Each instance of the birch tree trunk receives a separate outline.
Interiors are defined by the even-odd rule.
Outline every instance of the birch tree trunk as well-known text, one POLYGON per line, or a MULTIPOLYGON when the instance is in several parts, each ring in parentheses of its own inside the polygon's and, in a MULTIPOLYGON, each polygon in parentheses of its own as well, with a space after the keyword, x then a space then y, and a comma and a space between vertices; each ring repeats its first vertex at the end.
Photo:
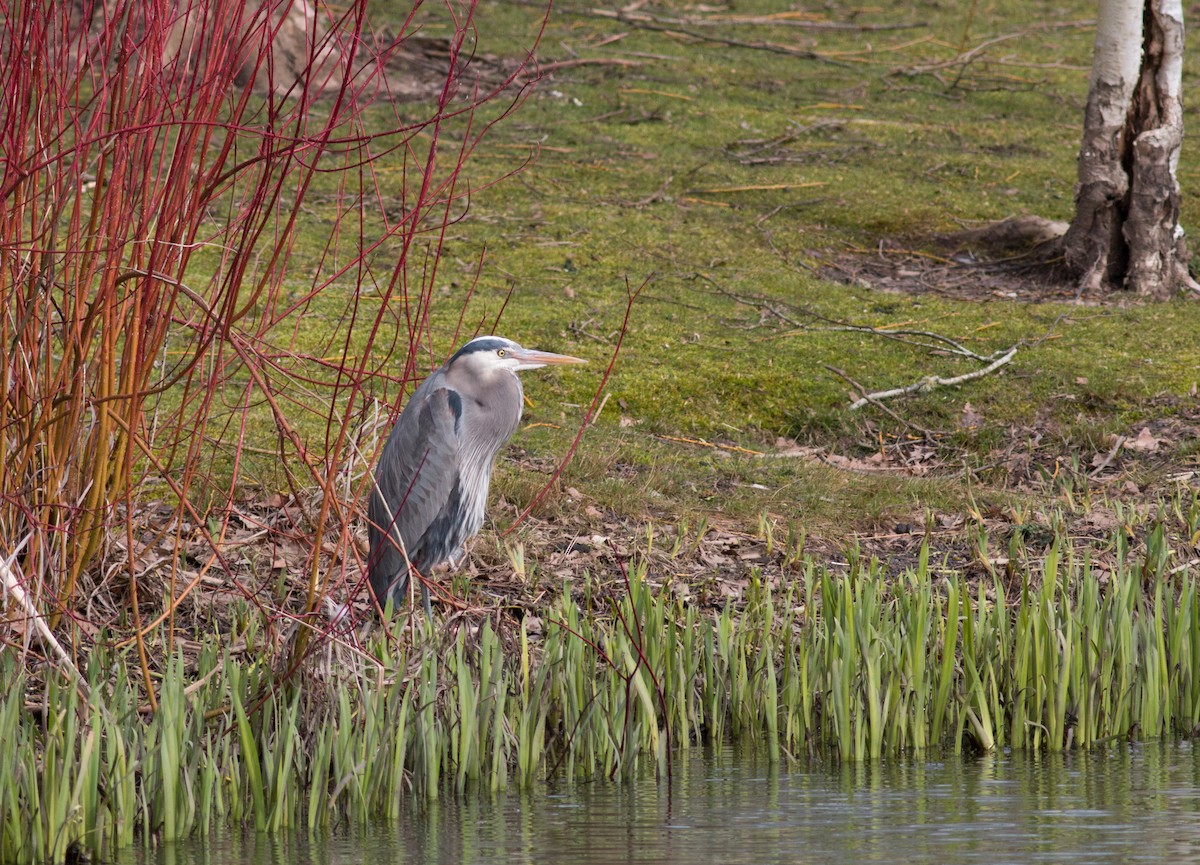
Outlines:
POLYGON ((1200 289, 1188 274, 1188 247, 1179 220, 1180 192, 1175 174, 1183 135, 1181 84, 1183 43, 1182 0, 1099 0, 1099 16, 1079 160, 1075 215, 1062 243, 1067 266, 1089 292, 1124 288, 1147 298, 1166 299, 1182 288, 1200 289))
POLYGON ((178 15, 166 40, 165 55, 169 61, 177 58, 189 69, 204 61, 213 40, 208 32, 215 28, 224 28, 226 32, 246 32, 237 63, 235 82, 239 86, 252 81, 256 92, 282 96, 308 90, 314 93, 335 90, 341 85, 344 60, 327 18, 318 15, 316 6, 309 0, 253 0, 244 3, 232 2, 193 3, 184 1, 179 4, 178 15))

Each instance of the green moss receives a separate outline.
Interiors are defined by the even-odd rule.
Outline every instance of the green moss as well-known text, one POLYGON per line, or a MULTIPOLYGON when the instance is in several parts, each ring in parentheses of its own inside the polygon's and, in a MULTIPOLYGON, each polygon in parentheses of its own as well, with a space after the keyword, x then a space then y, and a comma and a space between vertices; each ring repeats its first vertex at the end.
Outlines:
MULTIPOLYGON (((567 477, 615 510, 636 516, 659 509, 714 510, 745 516, 776 508, 791 518, 868 520, 930 501, 961 504, 961 484, 920 478, 851 476, 844 484, 828 467, 780 468, 738 458, 717 460, 702 446, 664 440, 664 436, 701 438, 766 451, 780 435, 854 457, 909 431, 877 408, 848 412, 848 385, 830 366, 872 389, 902 386, 929 375, 958 376, 977 365, 868 335, 830 330, 805 312, 860 324, 905 326, 942 333, 984 354, 1027 340, 1005 371, 963 385, 888 403, 904 419, 940 433, 941 448, 959 464, 988 464, 1016 430, 1036 425, 1064 448, 1105 448, 1105 436, 1153 414, 1152 397, 1186 392, 1196 377, 1194 347, 1200 312, 1195 303, 1107 309, 899 294, 831 282, 810 269, 852 249, 875 250, 881 235, 914 239, 1024 212, 1060 219, 1070 217, 1075 158, 1091 46, 1090 4, 995 3, 985 8, 923 5, 863 12, 856 22, 917 24, 909 30, 866 32, 719 26, 704 29, 715 36, 812 48, 830 63, 685 38, 595 16, 589 3, 565 2, 554 5, 539 57, 635 61, 639 66, 585 65, 553 72, 475 154, 462 176, 479 192, 445 241, 429 328, 434 358, 450 350, 463 304, 468 328, 491 321, 512 291, 499 331, 519 340, 592 358, 583 372, 527 375, 531 422, 560 426, 521 433, 516 445, 548 458, 562 453, 605 365, 624 311, 626 285, 646 282, 608 390, 607 412, 587 436, 567 477), (952 62, 956 50, 1014 33, 965 64, 952 62), (634 484, 613 481, 607 469, 614 461, 640 467, 634 484), (778 491, 804 486, 835 490, 831 495, 790 497, 778 491), (967 402, 983 423, 968 434, 958 429, 967 402), (482 188, 521 167, 532 148, 537 157, 520 176, 482 188), (481 254, 486 257, 470 302, 465 301, 481 254), (1057 22, 1057 27, 1021 30, 1031 19, 1057 22), (754 476, 767 491, 739 486, 754 476)), ((517 57, 535 31, 542 9, 488 1, 478 7, 481 51, 517 57)), ((338 345, 328 334, 344 326, 344 301, 334 291, 314 301, 288 339, 296 348, 326 355, 338 345)), ((330 213, 316 205, 299 224, 292 267, 301 273, 323 255, 330 213)), ((398 251, 385 245, 371 261, 378 279, 386 278, 398 251)), ((1180 169, 1185 190, 1195 187, 1200 163, 1185 159, 1180 169)), ((745 2, 737 15, 778 12, 777 3, 745 2)), ((380 2, 374 10, 380 22, 408 7, 380 2)), ((315 187, 334 201, 336 178, 322 174, 315 187)), ((703 14, 668 3, 654 8, 657 15, 703 14)), ((1184 220, 1200 221, 1194 197, 1184 196, 1184 220)), ((385 160, 377 168, 390 183, 399 167, 385 160)), ((321 412, 302 422, 323 429, 321 412)), ((377 391, 389 403, 398 390, 377 391)), ((386 356, 370 368, 388 370, 386 356)))

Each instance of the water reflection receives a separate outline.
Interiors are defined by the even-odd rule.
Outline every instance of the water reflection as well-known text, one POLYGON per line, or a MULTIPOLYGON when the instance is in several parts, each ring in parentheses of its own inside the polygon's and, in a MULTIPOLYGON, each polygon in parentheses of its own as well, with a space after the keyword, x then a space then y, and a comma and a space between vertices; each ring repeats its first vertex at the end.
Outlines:
POLYGON ((703 754, 697 751, 677 761, 672 796, 664 783, 549 785, 530 792, 435 801, 398 824, 310 839, 304 832, 276 838, 244 834, 121 854, 116 864, 211 865, 246 862, 255 865, 368 862, 409 863, 698 863, 703 862, 1114 863, 1200 860, 1200 752, 1189 743, 1116 748, 1106 753, 1029 758, 1019 755, 851 766, 822 764, 778 770, 754 753, 729 749, 703 754))

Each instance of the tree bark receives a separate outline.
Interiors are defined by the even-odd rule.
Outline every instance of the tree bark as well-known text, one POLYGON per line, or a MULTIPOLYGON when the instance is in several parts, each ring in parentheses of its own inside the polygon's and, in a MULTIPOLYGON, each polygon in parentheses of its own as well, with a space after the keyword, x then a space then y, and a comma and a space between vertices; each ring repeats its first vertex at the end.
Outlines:
POLYGON ((295 95, 308 87, 318 93, 340 87, 343 61, 337 42, 330 37, 330 22, 320 15, 311 0, 254 0, 248 3, 228 5, 242 8, 232 19, 222 2, 182 4, 167 40, 164 55, 167 62, 178 61, 187 69, 215 59, 213 45, 239 40, 240 48, 234 80, 239 87, 252 81, 256 92, 280 96, 295 95), (223 39, 214 39, 213 31, 222 28, 223 39))
POLYGON ((1181 0, 1100 0, 1094 56, 1079 159, 1075 215, 1062 243, 1066 263, 1085 291, 1095 292, 1123 288, 1152 299, 1167 299, 1181 288, 1200 288, 1189 276, 1186 240, 1178 221, 1180 196, 1176 173, 1183 132, 1181 88, 1183 29, 1181 0))

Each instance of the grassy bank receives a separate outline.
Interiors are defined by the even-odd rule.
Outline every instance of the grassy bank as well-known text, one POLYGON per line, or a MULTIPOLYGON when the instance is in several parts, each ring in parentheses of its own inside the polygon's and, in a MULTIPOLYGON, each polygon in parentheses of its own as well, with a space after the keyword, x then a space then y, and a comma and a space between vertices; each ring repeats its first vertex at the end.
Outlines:
POLYGON ((52 672, 33 672, 10 651, 0 657, 8 692, 0 703, 0 735, 15 755, 0 772, 0 860, 16 862, 59 861, 73 839, 101 853, 128 844, 184 837, 230 824, 271 831, 291 825, 323 830, 347 820, 395 819, 408 802, 459 792, 521 786, 543 778, 619 780, 641 770, 667 775, 677 749, 730 740, 758 742, 774 760, 835 759, 854 761, 896 755, 1013 748, 1040 751, 1099 746, 1120 739, 1188 735, 1200 725, 1200 603, 1195 578, 1172 569, 1163 526, 1150 526, 1145 555, 1132 555, 1122 534, 1112 569, 1097 567, 1066 538, 1055 538, 1033 568, 973 582, 930 561, 926 546, 915 566, 893 579, 878 562, 851 555, 839 574, 805 557, 783 585, 752 574, 743 603, 710 613, 682 600, 642 550, 613 575, 595 575, 547 600, 540 619, 457 618, 394 643, 376 626, 361 650, 350 635, 331 634, 296 671, 278 675, 268 631, 247 614, 237 640, 178 649, 162 668, 157 713, 140 704, 129 656, 99 647, 88 660, 89 697, 52 672))
MULTIPOLYGON (((1000 282, 996 269, 953 258, 940 236, 1019 212, 1067 218, 1091 42, 1092 3, 927 4, 770 17, 780 4, 750 0, 726 11, 661 2, 623 20, 576 1, 553 7, 538 52, 548 76, 466 116, 373 97, 337 119, 323 98, 295 115, 294 139, 356 145, 292 161, 257 223, 277 254, 254 248, 236 210, 184 208, 202 238, 176 283, 219 288, 226 328, 203 310, 149 317, 166 341, 139 359, 147 381, 127 393, 147 400, 123 463, 123 499, 91 508, 91 485, 29 517, 30 489, 55 470, 118 466, 112 459, 52 459, 26 434, 28 470, 0 492, 12 514, 3 538, 29 581, 56 584, 65 556, 80 580, 33 600, 57 618, 58 662, 16 603, 1 655, 0 737, 14 756, 0 766, 0 861, 59 862, 72 840, 99 851, 240 825, 266 830, 393 818, 410 802, 555 778, 573 781, 670 772, 673 753, 710 742, 753 741, 781 763, 1009 748, 1046 751, 1193 733, 1200 724, 1197 471, 1200 452, 1195 303, 1074 305, 1072 291, 1000 282), (359 504, 390 410, 467 333, 496 322, 506 336, 594 361, 575 376, 529 375, 526 424, 499 462, 488 521, 432 630, 406 616, 374 625, 362 582, 359 504), (946 339, 982 358, 1015 345, 1012 363, 980 378, 850 410, 859 393, 979 369, 946 339), (566 452, 621 333, 623 349, 573 461, 530 518, 512 527, 566 452), (46 551, 84 536, 62 520, 82 515, 95 530, 84 556, 46 551), (346 603, 355 630, 340 632, 324 613, 346 603), (628 284, 646 284, 624 329, 628 284)), ((539 31, 543 7, 480 3, 467 45, 488 74, 512 69, 539 31)), ((44 306, 45 329, 28 328, 29 356, 55 360, 61 310, 32 271, 23 284, 44 306)), ((64 364, 83 396, 61 446, 104 432, 82 407, 115 404, 64 364)), ((60 416, 61 389, 49 386, 27 416, 34 428, 60 416)), ((359 3, 375 25, 401 21, 411 4, 359 3)), ((138 348, 128 324, 111 333, 110 372, 130 368, 114 351, 138 348)), ((88 161, 78 159, 60 187, 87 191, 88 161)), ((435 9, 421 36, 460 36, 435 9)), ((1184 190, 1200 185, 1200 159, 1183 159, 1184 190)), ((83 308, 97 305, 60 271, 57 278, 83 308)), ((147 232, 117 214, 135 253, 147 232)), ((1182 218, 1194 230, 1200 211, 1189 191, 1182 218)), ((135 208, 150 226, 163 223, 153 202, 135 208)))

